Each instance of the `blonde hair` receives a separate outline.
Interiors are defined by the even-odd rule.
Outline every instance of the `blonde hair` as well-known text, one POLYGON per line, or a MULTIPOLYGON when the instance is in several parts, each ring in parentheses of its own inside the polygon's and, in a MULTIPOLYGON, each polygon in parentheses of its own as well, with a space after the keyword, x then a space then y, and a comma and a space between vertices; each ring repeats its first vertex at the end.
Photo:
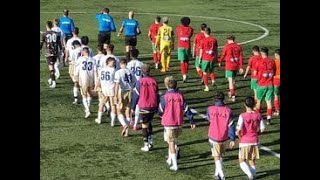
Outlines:
POLYGON ((166 78, 165 76, 164 83, 165 87, 168 88, 168 84, 170 80, 174 80, 173 76, 167 76, 166 78))

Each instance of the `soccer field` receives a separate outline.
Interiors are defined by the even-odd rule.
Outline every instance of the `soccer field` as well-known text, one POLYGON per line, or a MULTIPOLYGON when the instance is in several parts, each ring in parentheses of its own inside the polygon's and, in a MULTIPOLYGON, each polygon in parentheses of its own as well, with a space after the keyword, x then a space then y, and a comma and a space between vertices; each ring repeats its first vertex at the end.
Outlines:
MULTIPOLYGON (((208 123, 203 117, 206 112, 207 106, 213 102, 213 91, 211 86, 209 92, 204 92, 199 78, 196 74, 194 66, 194 60, 190 61, 189 82, 183 84, 176 53, 172 57, 172 71, 163 75, 159 70, 152 69, 152 74, 158 80, 160 91, 164 92, 163 78, 169 74, 179 80, 178 85, 179 89, 183 91, 188 104, 195 112, 196 129, 191 130, 186 122, 178 142, 181 149, 181 157, 178 161, 179 170, 175 172, 170 171, 166 163, 167 145, 163 140, 163 131, 158 115, 154 119, 154 149, 147 153, 140 150, 143 145, 141 131, 136 132, 130 129, 130 136, 126 138, 120 137, 120 126, 118 122, 115 127, 110 127, 110 118, 103 115, 103 120, 108 122, 97 125, 94 121, 97 115, 98 105, 98 99, 94 97, 91 109, 92 113, 88 120, 84 118, 83 104, 73 105, 72 82, 69 77, 67 67, 63 67, 55 89, 50 89, 47 82, 49 76, 48 69, 43 52, 40 61, 40 179, 97 179, 161 179, 165 180, 188 179, 212 179, 215 167, 207 137, 208 123)), ((199 32, 200 23, 206 23, 211 27, 220 47, 219 54, 221 54, 221 47, 226 43, 225 36, 232 32, 236 37, 236 42, 242 43, 245 58, 244 63, 245 69, 253 45, 264 46, 269 48, 270 55, 273 59, 273 52, 276 48, 280 48, 280 0, 267 1, 257 0, 235 0, 231 1, 219 0, 173 0, 140 0, 130 1, 120 0, 116 1, 80 0, 40 0, 40 31, 45 31, 45 21, 62 17, 62 11, 65 7, 70 10, 70 16, 80 30, 80 36, 87 35, 90 40, 89 45, 94 51, 97 44, 98 23, 94 15, 103 8, 108 7, 113 17, 118 31, 121 23, 126 17, 129 10, 135 10, 135 18, 139 21, 142 33, 138 38, 137 48, 139 49, 141 56, 140 60, 153 64, 151 45, 147 37, 148 27, 153 23, 155 15, 167 16, 172 20, 168 23, 175 28, 179 23, 180 17, 189 16, 195 33, 199 32)), ((280 158, 269 152, 260 150, 260 158, 256 163, 258 179, 272 180, 280 179, 280 158)), ((280 117, 273 117, 273 122, 260 137, 261 145, 280 155, 280 117)), ((224 172, 227 179, 246 179, 246 175, 241 170, 238 161, 238 145, 232 150, 227 150, 224 156, 224 172)), ((250 79, 237 76, 237 97, 236 102, 225 101, 233 110, 237 121, 239 113, 244 112, 243 101, 246 96, 253 94, 250 88, 250 79)), ((224 77, 224 67, 215 67, 217 89, 227 94, 229 85, 224 77)), ((124 56, 125 52, 124 40, 113 33, 111 41, 115 46, 115 55, 124 56)), ((263 114, 265 115, 266 107, 263 101, 263 114)))

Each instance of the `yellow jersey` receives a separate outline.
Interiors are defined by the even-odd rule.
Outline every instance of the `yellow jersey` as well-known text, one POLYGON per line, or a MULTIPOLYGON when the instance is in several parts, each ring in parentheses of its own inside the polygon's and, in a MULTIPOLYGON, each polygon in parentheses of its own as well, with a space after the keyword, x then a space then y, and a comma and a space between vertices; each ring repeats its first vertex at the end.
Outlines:
POLYGON ((172 27, 165 24, 162 24, 164 25, 160 27, 157 35, 156 41, 157 45, 160 41, 160 44, 164 44, 173 43, 173 37, 174 33, 172 27))

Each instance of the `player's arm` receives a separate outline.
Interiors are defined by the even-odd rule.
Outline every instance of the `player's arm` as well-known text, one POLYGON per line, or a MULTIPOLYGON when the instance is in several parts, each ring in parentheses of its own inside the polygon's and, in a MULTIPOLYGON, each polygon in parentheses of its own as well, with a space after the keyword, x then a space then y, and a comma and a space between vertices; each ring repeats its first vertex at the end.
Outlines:
POLYGON ((231 111, 228 127, 229 127, 228 130, 228 136, 230 140, 229 148, 232 149, 233 149, 233 148, 235 144, 236 135, 235 130, 235 126, 233 118, 233 114, 231 111))
POLYGON ((174 34, 173 30, 171 30, 171 50, 174 50, 174 42, 175 44, 174 34))
POLYGON ((225 58, 226 56, 227 47, 225 46, 224 46, 222 54, 219 60, 219 68, 221 66, 222 62, 225 58))
POLYGON ((214 54, 214 58, 216 62, 218 59, 218 43, 219 42, 215 41, 215 45, 214 54))
POLYGON ((125 26, 125 21, 123 21, 120 29, 119 30, 118 34, 116 35, 119 36, 123 33, 123 30, 125 26))
POLYGON ((115 26, 113 18, 110 16, 109 15, 111 22, 111 30, 112 32, 116 32, 116 26, 115 26))
POLYGON ((159 116, 162 116, 164 112, 165 106, 165 102, 164 95, 160 97, 160 101, 158 109, 158 112, 159 116))
POLYGON ((251 57, 248 61, 248 66, 247 64, 246 70, 244 76, 245 79, 247 75, 250 69, 251 69, 252 60, 251 57))
POLYGON ((137 35, 140 35, 141 33, 141 31, 138 21, 136 21, 137 25, 136 31, 137 35))
POLYGON ((150 41, 152 40, 151 33, 151 27, 150 25, 148 33, 148 37, 150 41))
POLYGON ((193 114, 190 109, 187 103, 186 102, 184 97, 183 96, 184 105, 183 103, 184 112, 185 116, 187 116, 190 123, 191 130, 192 129, 196 128, 194 127, 196 126, 194 121, 193 120, 193 114))
POLYGON ((115 76, 115 81, 114 79, 115 87, 114 89, 115 93, 114 99, 116 105, 118 102, 118 96, 119 88, 120 84, 119 86, 120 80, 120 76, 119 72, 117 73, 116 71, 115 76))
POLYGON ((44 32, 42 35, 42 38, 40 42, 40 50, 41 50, 45 41, 45 37, 46 39, 44 32))
POLYGON ((256 62, 254 67, 251 68, 254 68, 253 75, 254 76, 256 76, 257 78, 259 66, 259 62, 260 61, 256 62))
POLYGON ((258 128, 258 132, 261 133, 263 133, 266 127, 266 126, 263 119, 262 118, 261 116, 260 124, 258 128))
POLYGON ((159 28, 157 33, 155 46, 158 47, 160 44, 161 32, 161 28, 159 28))
POLYGON ((201 61, 202 59, 203 53, 204 45, 201 41, 200 43, 199 57, 201 61))
POLYGON ((242 74, 243 72, 243 52, 241 46, 240 47, 240 51, 239 64, 239 73, 242 74))
POLYGON ((197 35, 194 39, 192 50, 192 57, 195 58, 196 42, 197 40, 196 41, 197 35))
POLYGON ((133 90, 133 91, 132 106, 131 108, 133 112, 134 111, 135 111, 136 106, 139 100, 140 90, 140 85, 139 81, 138 81, 135 86, 133 90))
POLYGON ((72 32, 73 31, 75 27, 74 21, 71 19, 70 18, 71 24, 70 22, 71 28, 72 32))
POLYGON ((243 119, 240 113, 238 120, 236 128, 236 134, 239 138, 240 140, 241 138, 241 131, 243 127, 243 119))

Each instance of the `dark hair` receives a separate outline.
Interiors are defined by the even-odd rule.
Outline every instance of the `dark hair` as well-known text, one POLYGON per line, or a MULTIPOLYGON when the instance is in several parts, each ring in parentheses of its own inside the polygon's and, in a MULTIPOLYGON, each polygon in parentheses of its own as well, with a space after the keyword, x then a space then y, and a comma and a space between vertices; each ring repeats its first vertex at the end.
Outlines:
POLYGON ((172 79, 171 78, 168 82, 168 88, 172 89, 176 89, 177 87, 177 81, 172 79))
POLYGON ((109 8, 104 8, 103 7, 102 12, 107 13, 109 13, 109 8))
POLYGON ((204 30, 208 35, 209 33, 210 35, 211 31, 210 27, 205 27, 204 30))
POLYGON ((69 10, 65 9, 64 8, 63 13, 66 17, 67 16, 69 15, 69 10))
POLYGON ((97 50, 103 52, 104 48, 103 49, 103 44, 98 44, 97 46, 97 50))
POLYGON ((110 61, 115 61, 115 58, 113 57, 108 57, 106 62, 108 65, 110 61))
POLYGON ((280 57, 280 48, 276 49, 274 53, 279 55, 280 57))
POLYGON ((228 35, 226 39, 231 40, 235 41, 233 40, 235 40, 235 36, 233 35, 228 35))
POLYGON ((88 36, 82 36, 81 39, 81 43, 84 45, 88 45, 89 41, 89 40, 88 36))
POLYGON ((155 20, 159 23, 161 21, 161 17, 160 16, 156 16, 155 20))
POLYGON ((52 21, 47 21, 46 23, 46 27, 47 25, 50 30, 53 26, 53 25, 52 21))
POLYGON ((262 47, 261 50, 261 52, 266 54, 267 56, 268 54, 269 49, 266 47, 262 47))
POLYGON ((79 28, 77 27, 75 27, 73 31, 73 33, 77 34, 78 36, 79 32, 79 28))
POLYGON ((207 24, 203 23, 202 22, 201 26, 200 26, 202 31, 204 31, 204 28, 208 27, 207 26, 207 24))
POLYGON ((183 26, 189 26, 189 25, 191 21, 192 20, 188 17, 182 17, 180 21, 183 26))
POLYGON ((113 52, 114 48, 114 44, 110 44, 107 46, 107 50, 108 49, 113 52))
POLYGON ((223 92, 216 92, 214 96, 215 101, 224 101, 225 97, 223 92))
POLYGON ((84 47, 83 46, 82 51, 86 51, 84 52, 89 53, 89 48, 88 47, 84 47))
POLYGON ((119 64, 127 64, 127 59, 125 58, 120 58, 119 62, 121 63, 119 64))
POLYGON ((55 18, 54 20, 53 18, 53 22, 56 24, 59 23, 59 19, 55 18))
POLYGON ((138 58, 139 52, 139 50, 137 49, 132 49, 130 52, 132 58, 136 58, 134 59, 138 58))
POLYGON ((74 46, 76 45, 81 46, 81 44, 78 40, 74 40, 72 43, 73 47, 74 46))
POLYGON ((256 45, 252 47, 252 50, 258 52, 260 52, 260 50, 259 46, 256 46, 256 45))
POLYGON ((255 105, 255 101, 253 97, 246 97, 245 100, 245 106, 250 108, 253 109, 255 105))
POLYGON ((144 64, 143 64, 141 69, 142 69, 143 74, 147 75, 151 75, 150 74, 151 67, 150 64, 146 63, 144 64))

